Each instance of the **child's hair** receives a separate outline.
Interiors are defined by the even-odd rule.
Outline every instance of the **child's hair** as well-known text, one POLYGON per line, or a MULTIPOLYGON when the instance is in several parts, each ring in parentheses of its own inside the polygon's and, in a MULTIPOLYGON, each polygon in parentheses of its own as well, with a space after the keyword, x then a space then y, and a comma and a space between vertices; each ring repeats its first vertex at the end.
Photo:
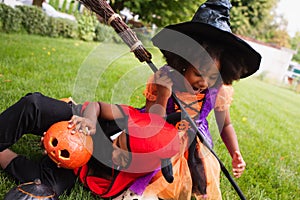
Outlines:
POLYGON ((221 55, 220 61, 221 65, 220 73, 222 77, 224 85, 225 84, 233 84, 231 83, 235 80, 239 80, 241 78, 242 74, 246 74, 248 72, 244 66, 243 68, 243 66, 245 62, 243 58, 243 53, 241 52, 235 52, 235 54, 232 54, 233 51, 237 51, 238 50, 228 47, 230 48, 226 48, 226 49, 221 55), (226 66, 227 67, 222 67, 222 66, 226 66), (240 53, 240 56, 236 56, 239 55, 240 53))
MULTIPOLYGON (((243 71, 240 69, 244 69, 241 67, 242 59, 241 61, 242 56, 238 57, 233 57, 231 53, 234 50, 229 48, 212 41, 204 40, 198 42, 202 47, 202 49, 197 51, 194 49, 189 48, 185 48, 181 45, 178 45, 177 50, 177 52, 183 52, 184 50, 184 55, 189 54, 189 59, 194 60, 198 59, 200 62, 198 66, 202 67, 205 66, 214 66, 216 60, 220 60, 220 79, 216 82, 215 87, 222 83, 227 84, 231 84, 235 80, 239 80, 243 71), (178 51, 179 47, 183 49, 178 51), (222 67, 226 65, 230 67, 222 67)), ((163 53, 166 60, 167 64, 175 70, 184 75, 185 70, 189 67, 198 67, 191 64, 191 63, 181 56, 175 53, 165 50, 161 50, 163 53)))

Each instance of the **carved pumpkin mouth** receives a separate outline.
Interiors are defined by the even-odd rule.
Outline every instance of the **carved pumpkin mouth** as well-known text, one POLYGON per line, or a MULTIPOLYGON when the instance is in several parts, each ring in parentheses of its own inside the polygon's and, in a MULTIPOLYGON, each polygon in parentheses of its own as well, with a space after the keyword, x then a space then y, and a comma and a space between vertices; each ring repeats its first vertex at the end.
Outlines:
POLYGON ((59 153, 59 157, 60 159, 69 160, 70 158, 70 153, 66 150, 60 150, 59 153))

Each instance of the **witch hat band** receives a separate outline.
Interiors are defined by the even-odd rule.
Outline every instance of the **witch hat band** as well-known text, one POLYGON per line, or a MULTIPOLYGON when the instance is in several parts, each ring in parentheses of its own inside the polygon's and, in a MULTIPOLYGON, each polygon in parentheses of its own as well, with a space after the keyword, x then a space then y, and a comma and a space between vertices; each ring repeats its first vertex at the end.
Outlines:
MULTIPOLYGON (((241 68, 242 73, 241 73, 239 78, 244 78, 249 76, 258 71, 261 60, 261 55, 256 51, 246 42, 232 33, 230 26, 230 19, 229 12, 232 6, 228 0, 209 0, 200 6, 191 21, 170 25, 164 28, 152 38, 153 44, 161 50, 163 54, 166 49, 166 45, 168 45, 167 50, 172 50, 173 46, 178 41, 182 40, 182 34, 198 42, 204 40, 210 40, 221 45, 224 49, 225 54, 228 58, 224 59, 236 59, 234 62, 238 63, 241 68), (172 34, 176 32, 181 34, 172 34)), ((230 70, 231 65, 227 65, 221 62, 222 70, 226 71, 230 70)))

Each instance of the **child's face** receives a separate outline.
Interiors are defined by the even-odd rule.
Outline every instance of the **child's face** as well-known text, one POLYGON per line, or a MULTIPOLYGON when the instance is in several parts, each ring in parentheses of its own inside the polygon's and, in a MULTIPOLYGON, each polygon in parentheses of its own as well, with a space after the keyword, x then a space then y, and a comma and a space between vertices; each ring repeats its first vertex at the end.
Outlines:
POLYGON ((185 79, 185 86, 188 92, 195 94, 199 93, 208 88, 214 86, 218 79, 220 75, 219 68, 220 70, 220 65, 219 61, 215 61, 215 65, 210 67, 200 67, 197 69, 193 67, 188 67, 184 75, 185 79))

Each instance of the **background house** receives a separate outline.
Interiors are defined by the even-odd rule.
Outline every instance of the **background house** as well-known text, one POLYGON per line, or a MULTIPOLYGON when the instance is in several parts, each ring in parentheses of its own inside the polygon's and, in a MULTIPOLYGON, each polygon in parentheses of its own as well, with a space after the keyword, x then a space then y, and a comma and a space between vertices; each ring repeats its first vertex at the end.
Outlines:
POLYGON ((262 58, 260 68, 255 74, 255 76, 259 76, 264 79, 266 79, 269 81, 277 83, 287 83, 287 75, 290 69, 290 64, 292 61, 292 57, 296 52, 297 51, 286 48, 268 44, 251 39, 247 38, 244 38, 253 48, 261 54, 262 58))

